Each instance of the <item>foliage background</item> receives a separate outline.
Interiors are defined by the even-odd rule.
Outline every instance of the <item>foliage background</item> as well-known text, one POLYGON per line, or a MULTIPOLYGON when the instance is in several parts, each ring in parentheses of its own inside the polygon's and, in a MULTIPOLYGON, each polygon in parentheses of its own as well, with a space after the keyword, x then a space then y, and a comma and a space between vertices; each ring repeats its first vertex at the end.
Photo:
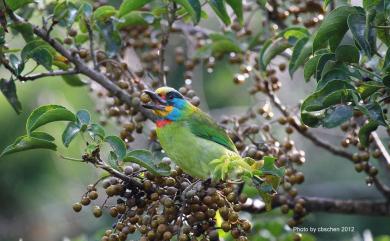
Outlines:
MULTIPOLYGON (((53 153, 46 151, 31 151, 2 158, 0 162, 0 240, 29 240, 36 241, 73 239, 79 237, 83 240, 97 240, 96 235, 102 227, 108 226, 114 221, 109 217, 104 217, 104 221, 96 222, 91 212, 74 213, 71 206, 85 191, 85 186, 97 178, 98 173, 88 165, 62 160, 53 153)), ((364 183, 364 174, 355 173, 351 164, 331 155, 297 136, 297 144, 306 150, 306 164, 300 168, 305 174, 305 183, 300 186, 300 194, 311 195, 320 193, 324 197, 333 197, 343 199, 374 199, 380 196, 364 183)), ((66 85, 60 78, 51 77, 36 82, 18 83, 19 97, 24 106, 23 113, 17 116, 4 98, 0 96, 0 150, 12 142, 15 137, 24 133, 24 123, 31 110, 43 104, 56 103, 73 110, 86 109, 93 111, 96 107, 94 103, 95 97, 86 94, 88 87, 77 88, 66 85)), ((250 100, 246 93, 248 85, 244 84, 237 87, 232 81, 234 73, 238 71, 238 66, 231 66, 227 60, 217 65, 211 74, 199 67, 195 72, 193 87, 202 100, 202 108, 208 111, 217 119, 226 114, 245 109, 250 100)), ((332 227, 353 226, 357 232, 351 233, 323 233, 315 235, 316 240, 363 240, 363 233, 371 232, 373 236, 390 235, 390 218, 325 214, 315 213, 306 217, 302 227, 332 227)), ((292 81, 287 73, 278 73, 283 86, 279 95, 285 103, 296 103, 305 96, 310 95, 313 85, 304 83, 301 71, 298 71, 292 81)), ((183 84, 182 73, 183 69, 175 64, 174 60, 167 58, 168 63, 171 67, 168 77, 169 86, 177 87, 183 84)), ((339 143, 341 139, 336 130, 325 130, 320 128, 315 130, 318 136, 324 136, 335 144, 339 143)), ((271 220, 276 228, 281 217, 278 209, 269 214, 256 216, 260 221, 271 220)), ((182 39, 176 38, 169 42, 167 53, 173 52, 175 47, 185 44, 182 39)), ((59 124, 48 125, 46 130, 58 138, 60 135, 59 124)), ((78 141, 72 143, 68 156, 79 153, 78 141)), ((109 129, 116 134, 119 129, 113 121, 109 121, 109 129)), ((263 232, 258 235, 266 240, 273 240, 267 232, 263 232)), ((0 77, 8 76, 8 72, 1 68, 0 77)), ((101 117, 94 112, 92 117, 96 120, 101 117)), ((377 240, 390 240, 389 236, 377 240)), ((390 176, 388 171, 385 176, 390 176)))

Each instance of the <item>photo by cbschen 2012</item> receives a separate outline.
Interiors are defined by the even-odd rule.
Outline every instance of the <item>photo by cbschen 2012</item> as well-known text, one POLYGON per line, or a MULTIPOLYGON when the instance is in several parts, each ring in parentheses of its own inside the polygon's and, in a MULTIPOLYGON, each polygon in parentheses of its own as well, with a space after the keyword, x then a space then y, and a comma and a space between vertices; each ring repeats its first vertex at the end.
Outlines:
POLYGON ((60 0, 54 1, 0 0, 0 154, 0 240, 53 241, 235 241, 390 241, 390 171, 388 106, 390 102, 390 3, 386 0, 307 0, 108 0, 90 1, 60 0))

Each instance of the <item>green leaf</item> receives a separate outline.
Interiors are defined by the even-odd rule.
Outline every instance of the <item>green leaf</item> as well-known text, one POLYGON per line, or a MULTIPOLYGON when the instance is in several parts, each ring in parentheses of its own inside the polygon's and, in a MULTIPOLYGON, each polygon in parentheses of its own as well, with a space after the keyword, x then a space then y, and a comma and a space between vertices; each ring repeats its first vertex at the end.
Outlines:
POLYGON ((41 126, 51 122, 60 121, 74 121, 76 120, 76 116, 71 112, 64 107, 63 106, 55 105, 44 105, 46 106, 41 106, 34 110, 27 119, 26 126, 27 133, 29 134, 34 130, 41 126))
POLYGON ((16 87, 13 79, 8 80, 2 79, 0 79, 0 89, 3 94, 6 98, 17 114, 21 114, 20 113, 22 109, 20 101, 18 99, 16 91, 16 87))
POLYGON ((289 67, 289 73, 291 77, 294 73, 299 67, 299 66, 303 65, 306 60, 308 59, 312 52, 312 43, 309 39, 308 37, 304 37, 297 41, 293 50, 292 56, 290 60, 289 67))
POLYGON ((283 177, 284 173, 284 170, 285 169, 276 167, 275 164, 276 158, 268 156, 266 156, 262 159, 264 160, 264 164, 261 169, 262 173, 269 175, 272 175, 280 178, 283 177))
POLYGON ((324 0, 324 4, 325 8, 334 0, 324 0))
POLYGON ((39 39, 35 40, 34 40, 27 43, 22 50, 21 55, 22 60, 25 61, 29 58, 31 58, 33 52, 39 49, 44 49, 48 50, 52 57, 53 57, 53 59, 56 54, 56 50, 44 41, 39 39))
POLYGON ((306 37, 309 37, 310 35, 309 30, 308 32, 307 28, 296 26, 291 26, 293 27, 289 27, 280 32, 276 37, 277 38, 282 37, 288 40, 290 44, 294 44, 299 40, 306 37))
POLYGON ((349 63, 359 63, 359 57, 360 59, 359 51, 355 46, 351 45, 342 45, 337 48, 335 53, 337 61, 349 63))
POLYGON ((286 39, 282 38, 279 38, 273 41, 271 40, 266 44, 265 44, 260 53, 259 59, 260 65, 263 70, 265 70, 270 62, 274 58, 278 55, 284 52, 287 48, 291 47, 291 45, 286 39))
POLYGON ((9 58, 11 66, 12 66, 15 71, 16 71, 17 75, 20 75, 22 72, 24 68, 24 63, 20 60, 19 59, 16 55, 12 54, 10 54, 9 58))
POLYGON ((322 55, 317 55, 308 60, 304 66, 304 78, 306 82, 308 82, 313 74, 315 73, 316 69, 317 66, 320 59, 322 55))
POLYGON ((53 12, 53 18, 58 21, 61 26, 71 27, 75 21, 78 14, 79 10, 75 4, 69 1, 63 1, 56 5, 53 12))
POLYGON ((84 86, 88 84, 88 83, 80 79, 79 75, 63 75, 61 76, 62 78, 68 85, 77 87, 82 86, 84 86))
POLYGON ((108 164, 113 168, 117 170, 120 170, 118 162, 118 157, 115 152, 111 151, 110 150, 107 160, 108 164))
POLYGON ((56 145, 51 142, 55 139, 53 137, 46 133, 40 132, 33 132, 29 137, 28 135, 22 136, 17 138, 14 143, 6 147, 0 155, 0 157, 13 153, 29 150, 34 149, 45 149, 56 150, 56 145))
POLYGON ((301 110, 306 111, 318 111, 326 108, 337 103, 351 101, 352 97, 352 93, 355 92, 354 86, 345 81, 335 80, 329 82, 321 89, 315 92, 306 98, 303 102, 301 106, 301 110))
POLYGON ((370 103, 363 106, 360 106, 360 110, 370 118, 370 119, 383 126, 387 126, 386 118, 385 117, 382 109, 379 103, 375 102, 371 103, 370 103))
POLYGON ((365 147, 368 147, 369 143, 369 137, 371 133, 377 129, 379 125, 378 123, 374 121, 371 121, 367 123, 362 127, 360 129, 358 135, 361 145, 365 147))
POLYGON ((368 81, 370 82, 365 82, 358 86, 357 90, 360 95, 361 95, 362 99, 365 99, 369 97, 376 92, 381 89, 385 87, 384 86, 382 83, 375 81, 368 81))
POLYGON ((87 34, 83 34, 82 33, 78 34, 78 35, 74 37, 75 44, 77 45, 81 45, 89 40, 89 36, 87 34))
POLYGON ((145 5, 152 1, 150 0, 124 0, 120 6, 119 9, 117 16, 120 18, 129 13, 135 10, 137 10, 141 8, 145 5))
POLYGON ((351 106, 343 105, 339 105, 327 113, 326 112, 325 118, 322 120, 323 124, 322 122, 323 127, 328 128, 332 128, 336 127, 340 125, 351 118, 353 114, 353 109, 351 106))
POLYGON ((317 80, 318 81, 321 79, 323 71, 328 61, 336 60, 335 59, 335 54, 331 53, 327 54, 323 54, 319 59, 317 64, 315 73, 315 77, 317 80))
POLYGON ((239 22, 241 25, 243 22, 243 4, 242 0, 226 0, 226 2, 233 10, 235 14, 236 15, 239 22))
POLYGON ((231 22, 230 18, 227 12, 225 2, 224 0, 210 0, 209 3, 209 4, 213 10, 222 21, 225 25, 229 25, 231 22))
POLYGON ((125 162, 129 162, 136 163, 143 167, 153 174, 159 176, 169 176, 170 174, 170 169, 167 165, 157 166, 155 161, 151 152, 147 150, 134 150, 127 153, 125 158, 122 160, 125 162))
POLYGON ((388 88, 390 88, 390 75, 386 75, 383 79, 383 84, 388 88))
POLYGON ((116 136, 108 136, 104 138, 104 142, 108 143, 111 146, 115 153, 121 161, 126 155, 126 145, 121 138, 120 138, 116 136))
POLYGON ((81 110, 77 112, 76 115, 78 121, 81 125, 82 126, 87 126, 90 122, 91 119, 90 114, 87 110, 81 110))
POLYGON ((366 37, 366 19, 365 15, 359 14, 350 14, 348 18, 348 25, 353 35, 356 42, 363 51, 368 57, 372 57, 372 52, 371 47, 366 37))
POLYGON ((200 21, 201 15, 201 5, 199 1, 200 0, 174 0, 175 2, 183 7, 191 17, 194 23, 196 24, 200 21))
POLYGON ((377 6, 381 1, 382 0, 363 0, 363 8, 367 11, 377 6))
POLYGON ((350 14, 358 13, 359 8, 350 6, 343 6, 337 8, 330 12, 328 16, 326 16, 323 22, 319 28, 315 36, 313 44, 313 51, 326 47, 329 42, 332 51, 338 46, 348 29, 347 19, 350 14))
POLYGON ((237 53, 242 52, 241 48, 235 43, 233 41, 229 40, 220 40, 218 41, 214 41, 211 45, 211 51, 213 55, 215 55, 233 52, 237 53))
MULTIPOLYGON (((380 40, 385 44, 388 46, 390 46, 390 29, 377 29, 377 35, 380 40)), ((390 25, 390 21, 387 17, 387 14, 383 13, 378 13, 376 19, 375 17, 375 21, 374 25, 379 26, 388 26, 390 25)))
POLYGON ((33 59, 39 64, 43 66, 48 70, 49 70, 53 69, 51 67, 53 63, 53 58, 49 51, 47 49, 41 48, 37 48, 31 52, 31 58, 33 59))
POLYGON ((72 122, 70 122, 65 129, 62 134, 62 139, 63 143, 67 148, 71 142, 80 131, 80 126, 76 124, 78 123, 72 122))
POLYGON ((152 14, 145 12, 134 11, 122 17, 120 21, 116 23, 116 27, 119 31, 120 30, 127 27, 138 26, 147 26, 155 21, 155 16, 152 14))
POLYGON ((390 73, 390 49, 389 47, 386 53, 384 61, 382 70, 384 71, 382 72, 389 73, 390 73))
POLYGON ((319 126, 322 124, 322 120, 324 117, 325 116, 324 113, 320 112, 313 112, 311 113, 303 111, 300 116, 301 118, 302 123, 303 123, 308 126, 314 128, 319 126))
POLYGON ((119 32, 115 27, 113 23, 113 21, 109 21, 105 22, 98 21, 97 24, 99 30, 104 40, 105 44, 105 48, 108 56, 111 57, 115 56, 119 51, 121 47, 121 37, 119 32))
POLYGON ((105 133, 104 129, 101 125, 97 124, 92 124, 87 127, 87 130, 90 136, 95 140, 97 140, 97 138, 104 139, 105 135, 105 133))
POLYGON ((23 39, 27 42, 34 40, 34 36, 32 26, 30 23, 13 23, 9 26, 13 29, 22 35, 23 39))
MULTIPOLYGON (((103 5, 95 10, 93 14, 93 18, 98 21, 104 22, 108 21, 110 17, 114 16, 117 12, 115 8, 113 6, 107 5, 103 5)), ((137 2, 135 1, 134 1, 132 2, 137 2)))
POLYGON ((32 3, 35 1, 33 0, 5 0, 6 5, 13 11, 14 11, 30 3, 32 3))

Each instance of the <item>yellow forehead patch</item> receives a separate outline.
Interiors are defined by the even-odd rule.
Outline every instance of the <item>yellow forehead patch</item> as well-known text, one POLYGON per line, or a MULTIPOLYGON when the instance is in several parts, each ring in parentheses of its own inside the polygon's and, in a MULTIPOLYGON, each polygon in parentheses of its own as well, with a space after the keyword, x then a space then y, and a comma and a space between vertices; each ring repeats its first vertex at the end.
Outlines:
POLYGON ((163 87, 158 88, 155 92, 156 92, 156 94, 165 96, 166 94, 172 91, 175 91, 175 89, 170 87, 165 86, 163 87))

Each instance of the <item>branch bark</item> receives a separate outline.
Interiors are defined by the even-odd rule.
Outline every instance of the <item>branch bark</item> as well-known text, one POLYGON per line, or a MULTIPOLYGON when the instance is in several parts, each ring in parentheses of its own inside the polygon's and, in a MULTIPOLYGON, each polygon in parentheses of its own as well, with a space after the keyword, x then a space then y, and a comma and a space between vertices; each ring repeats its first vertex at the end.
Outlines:
MULTIPOLYGON (((152 120, 156 120, 153 114, 139 105, 135 106, 133 105, 131 95, 125 91, 120 88, 109 79, 102 73, 95 70, 91 68, 85 63, 77 56, 70 53, 61 43, 54 39, 50 37, 44 29, 32 24, 31 24, 34 33, 43 40, 49 44, 58 52, 70 61, 80 73, 88 77, 92 80, 98 83, 112 94, 119 98, 122 102, 132 106, 139 111, 149 119, 152 120)), ((12 11, 9 14, 13 21, 17 23, 27 23, 25 20, 16 15, 12 11)))
MULTIPOLYGON (((310 197, 302 196, 305 201, 304 207, 310 212, 322 212, 344 214, 362 215, 377 216, 390 216, 390 203, 381 201, 361 200, 343 200, 327 198, 314 197, 310 197)), ((261 213, 266 211, 264 203, 258 199, 248 199, 242 210, 253 213, 261 213)), ((273 203, 273 208, 276 208, 282 205, 279 199, 276 197, 273 203)), ((291 202, 287 204, 293 209, 295 203, 291 202)))
MULTIPOLYGON (((290 124, 293 128, 297 130, 300 134, 310 140, 316 145, 324 149, 337 156, 339 156, 349 160, 349 161, 354 162, 352 154, 342 149, 335 147, 327 142, 324 141, 318 138, 312 133, 305 128, 301 127, 296 117, 290 114, 285 106, 281 102, 279 98, 272 92, 266 90, 266 94, 269 98, 273 104, 285 117, 294 117, 294 122, 290 124)), ((390 188, 385 184, 380 181, 376 176, 372 176, 373 182, 378 191, 388 200, 390 200, 390 188)))

